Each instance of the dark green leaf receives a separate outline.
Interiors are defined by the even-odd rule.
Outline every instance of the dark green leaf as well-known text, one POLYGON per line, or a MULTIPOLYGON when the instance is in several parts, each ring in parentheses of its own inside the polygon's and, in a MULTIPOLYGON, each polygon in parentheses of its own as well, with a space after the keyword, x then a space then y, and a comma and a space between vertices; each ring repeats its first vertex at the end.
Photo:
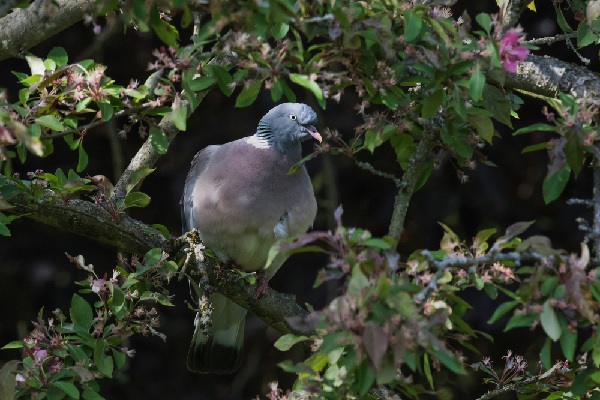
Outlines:
POLYGON ((230 96, 233 91, 233 79, 230 73, 224 68, 218 65, 210 65, 210 70, 215 78, 220 89, 226 96, 230 96))
POLYGON ((82 394, 82 398, 85 400, 106 400, 100 394, 93 390, 89 388, 88 388, 84 390, 82 394))
POLYGON ((439 108, 442 104, 443 98, 443 89, 440 88, 436 90, 430 95, 425 98, 423 102, 421 114, 423 118, 432 118, 437 112, 439 108))
POLYGON ((259 93, 262 86, 263 80, 253 80, 243 87, 236 100, 235 107, 245 107, 251 105, 256 99, 259 93))
MULTIPOLYGON (((471 100, 475 102, 479 102, 483 96, 483 91, 485 84, 485 76, 482 71, 480 67, 477 67, 472 73, 469 79, 469 91, 471 100)), ((461 101, 457 99, 456 101, 461 101)), ((487 15, 488 14, 482 14, 487 15)))
POLYGON ((65 128, 64 126, 55 116, 51 115, 44 115, 46 116, 42 116, 35 119, 35 122, 43 126, 59 132, 64 130, 65 128))
POLYGON ((494 128, 493 123, 489 117, 482 115, 473 115, 468 118, 470 123, 474 126, 477 132, 479 137, 491 144, 494 132, 494 128))
POLYGON ((581 48, 590 45, 598 40, 598 36, 592 31, 586 21, 581 21, 578 26, 577 31, 577 46, 581 48))
POLYGON ((495 311, 488 321, 487 320, 488 325, 493 323, 505 314, 521 303, 518 301, 510 301, 504 303, 497 307, 495 311))
POLYGON ((570 175, 571 170, 567 165, 560 170, 556 172, 551 175, 545 177, 543 182, 542 189, 543 197, 546 204, 547 204, 557 199, 561 194, 565 188, 568 182, 570 175))
POLYGON ((196 78, 195 78, 190 82, 189 87, 191 90, 196 91, 201 91, 207 89, 216 83, 216 81, 214 77, 208 76, 204 76, 196 78))
POLYGON ((554 132, 558 129, 555 125, 551 125, 544 123, 537 123, 519 129, 512 134, 515 135, 519 135, 524 133, 540 131, 547 131, 554 132))
POLYGON ((59 67, 67 63, 68 61, 68 56, 64 48, 60 47, 54 47, 48 54, 47 58, 48 58, 54 61, 57 67, 59 67))
POLYGON ((77 324, 83 327, 84 329, 89 330, 92 326, 94 317, 93 313, 92 308, 89 303, 78 294, 74 294, 72 298, 70 310, 70 316, 73 323, 77 324))
POLYGON ((540 359, 544 368, 548 369, 552 366, 551 351, 551 342, 550 338, 547 337, 543 346, 540 353, 540 359))
POLYGON ((82 145, 82 140, 79 145, 78 158, 77 172, 82 172, 87 167, 88 161, 88 156, 82 145))
POLYGON ((112 105, 107 101, 98 101, 97 104, 99 108, 101 116, 101 120, 103 121, 107 121, 111 119, 114 111, 112 105))
POLYGON ((50 384, 50 385, 60 389, 62 391, 70 397, 75 399, 79 399, 79 391, 75 385, 73 383, 65 381, 55 381, 50 384))
POLYGON ((150 24, 157 36, 166 44, 171 47, 176 48, 178 45, 177 41, 179 40, 179 33, 175 27, 159 17, 157 19, 153 19, 150 24))
POLYGON ((577 331, 574 332, 569 329, 568 324, 564 316, 560 320, 560 324, 562 332, 560 339, 560 344, 563 354, 566 358, 568 360, 572 362, 574 359, 577 342, 577 331))
POLYGON ((113 368, 113 361, 112 357, 104 353, 107 345, 105 341, 101 339, 96 341, 94 349, 93 359, 98 371, 110 378, 112 376, 113 368))
POLYGON ((407 9, 403 14, 404 18, 404 39, 408 42, 415 40, 420 34, 423 23, 422 19, 422 15, 415 12, 411 9, 407 9))
POLYGON ((152 146, 159 154, 164 154, 167 152, 169 144, 169 140, 162 130, 155 126, 151 126, 149 134, 149 139, 152 146))
POLYGON ((124 200, 124 204, 126 208, 135 207, 144 207, 148 205, 151 201, 150 197, 146 194, 141 192, 131 192, 126 195, 124 200))
POLYGON ((515 314, 510 318, 505 327, 503 331, 505 332, 511 329, 519 327, 530 327, 536 319, 536 314, 524 314, 518 313, 520 314, 515 314))
POLYGON ((134 171, 130 176, 126 186, 126 193, 132 192, 133 188, 137 186, 139 182, 155 170, 155 168, 151 168, 147 166, 144 166, 134 171))

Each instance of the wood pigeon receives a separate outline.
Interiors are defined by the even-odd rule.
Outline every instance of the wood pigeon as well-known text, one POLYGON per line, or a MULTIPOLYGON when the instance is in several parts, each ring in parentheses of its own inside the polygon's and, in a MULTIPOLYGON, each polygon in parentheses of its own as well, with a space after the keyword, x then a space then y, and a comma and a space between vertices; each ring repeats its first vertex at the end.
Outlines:
MULTIPOLYGON (((311 136, 320 142, 322 138, 314 126, 317 116, 312 107, 299 103, 284 103, 273 108, 261 119, 254 135, 220 145, 210 145, 196 154, 186 179, 182 200, 183 232, 196 228, 205 246, 213 251, 220 260, 234 263, 247 271, 264 271, 265 277, 270 279, 286 259, 282 254, 265 270, 269 251, 276 240, 304 233, 311 227, 316 215, 317 206, 311 181, 304 166, 290 174, 290 169, 302 159, 300 142, 311 136)), ((240 367, 242 355, 246 310, 217 292, 208 297, 212 305, 212 324, 208 333, 200 327, 197 316, 194 337, 188 354, 187 365, 190 370, 201 373, 232 373, 240 367)))

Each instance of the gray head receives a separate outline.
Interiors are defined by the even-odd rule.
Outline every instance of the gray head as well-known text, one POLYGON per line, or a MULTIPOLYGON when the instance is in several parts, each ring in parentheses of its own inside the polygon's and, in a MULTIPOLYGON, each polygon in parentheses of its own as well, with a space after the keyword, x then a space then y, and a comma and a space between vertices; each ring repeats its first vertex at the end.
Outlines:
POLYGON ((320 142, 322 141, 322 137, 313 125, 317 120, 317 116, 313 109, 306 104, 298 103, 283 103, 270 110, 260 121, 257 130, 256 136, 268 142, 279 149, 285 151, 290 148, 296 148, 300 142, 311 136, 320 142))

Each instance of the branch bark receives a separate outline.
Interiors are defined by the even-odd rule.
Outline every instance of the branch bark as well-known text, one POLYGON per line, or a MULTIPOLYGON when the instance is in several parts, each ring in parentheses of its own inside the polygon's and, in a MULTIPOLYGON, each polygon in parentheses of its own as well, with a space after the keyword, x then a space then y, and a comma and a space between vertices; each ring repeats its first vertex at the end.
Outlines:
MULTIPOLYGON (((64 201, 48 189, 39 201, 34 203, 24 194, 11 199, 10 202, 13 208, 4 211, 11 214, 23 216, 42 223, 90 238, 94 240, 117 248, 122 251, 142 255, 152 248, 160 248, 169 254, 176 256, 179 249, 175 248, 175 237, 166 238, 156 229, 130 217, 121 214, 118 222, 99 204, 77 199, 64 201)), ((257 315, 267 323, 282 334, 296 332, 286 321, 291 317, 301 317, 307 315, 307 311, 296 303, 294 295, 279 293, 269 288, 266 294, 259 299, 255 299, 256 287, 251 285, 231 284, 232 280, 239 279, 235 272, 229 274, 227 269, 221 269, 214 260, 207 258, 203 266, 208 272, 209 282, 216 290, 257 315)))
POLYGON ((398 192, 395 198, 394 207, 388 232, 388 235, 393 238, 395 243, 398 243, 403 232, 405 219, 410 201, 415 191, 418 180, 422 175, 428 162, 431 158, 432 153, 435 142, 435 133, 434 128, 429 127, 424 130, 423 135, 414 154, 413 154, 399 186, 398 192))
POLYGON ((0 61, 12 57, 23 57, 25 52, 32 47, 83 19, 85 15, 93 13, 97 0, 57 0, 53 1, 43 0, 36 0, 26 8, 16 10, 0 19, 0 61))

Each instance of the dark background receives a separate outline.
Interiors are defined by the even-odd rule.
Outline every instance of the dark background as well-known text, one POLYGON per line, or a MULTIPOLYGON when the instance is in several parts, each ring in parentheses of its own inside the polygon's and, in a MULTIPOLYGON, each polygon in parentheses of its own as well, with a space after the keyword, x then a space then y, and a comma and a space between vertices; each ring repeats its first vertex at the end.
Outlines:
MULTIPOLYGON (((556 246, 575 253, 583 236, 577 229, 576 216, 590 217, 590 212, 579 206, 566 206, 565 200, 572 197, 589 198, 592 194, 591 171, 586 167, 576 181, 571 181, 562 197, 550 205, 544 205, 541 193, 541 183, 546 172, 547 156, 544 152, 520 154, 523 147, 543 140, 546 136, 540 133, 513 137, 507 128, 497 124, 501 137, 494 139, 494 146, 483 150, 498 168, 479 164, 474 171, 465 171, 469 177, 468 183, 460 185, 454 165, 447 159, 412 200, 399 250, 404 258, 418 248, 437 248, 443 232, 436 221, 442 221, 468 241, 479 229, 495 227, 501 232, 514 221, 537 220, 528 233, 548 235, 556 246)), ((162 330, 167 336, 167 342, 155 337, 134 337, 131 345, 138 353, 112 381, 103 382, 102 394, 108 399, 166 399, 189 400, 212 399, 247 399, 266 393, 268 382, 278 379, 282 388, 289 388, 295 377, 283 373, 275 364, 290 356, 273 348, 277 333, 253 315, 247 319, 244 365, 237 374, 229 376, 206 376, 189 373, 184 364, 192 329, 193 313, 183 304, 189 297, 187 285, 182 282, 172 284, 176 307, 160 309, 162 330)), ((0 345, 21 338, 32 328, 31 322, 43 306, 47 315, 56 307, 67 310, 76 281, 87 276, 68 262, 64 252, 74 255, 81 254, 100 271, 112 271, 117 253, 113 248, 21 218, 10 226, 12 236, 0 238, 0 345)), ((230 99, 215 91, 206 97, 188 123, 188 130, 178 135, 142 188, 153 200, 147 208, 131 211, 131 215, 146 223, 162 223, 175 235, 180 234, 179 200, 187 170, 194 154, 207 145, 222 143, 252 134, 260 117, 273 106, 268 93, 263 93, 250 108, 234 109, 236 92, 230 99)), ((390 182, 360 170, 349 159, 325 155, 308 163, 319 204, 319 212, 314 228, 322 231, 331 228, 333 210, 340 204, 344 205, 344 225, 365 227, 377 236, 386 234, 396 191, 390 182)), ((144 80, 152 49, 161 45, 152 34, 106 27, 106 20, 98 19, 105 31, 106 40, 98 42, 90 25, 76 24, 30 51, 43 58, 53 46, 63 46, 72 60, 91 58, 107 65, 106 74, 124 86, 132 79, 144 80)), ((544 337, 522 329, 501 335, 501 323, 491 327, 485 323, 497 304, 480 292, 465 292, 465 298, 475 306, 467 317, 473 327, 493 334, 496 342, 480 341, 475 346, 501 364, 500 357, 510 349, 535 361, 544 337)), ((307 302, 318 308, 335 294, 335 287, 312 288, 317 271, 324 266, 326 259, 311 255, 298 255, 291 258, 270 283, 275 290, 297 294, 300 304, 307 302)), ((320 110, 311 96, 300 92, 298 100, 312 105, 319 115, 318 129, 331 128, 350 138, 360 121, 354 109, 356 97, 350 92, 338 103, 328 102, 326 110, 320 110)), ((110 133, 120 126, 120 120, 116 126, 107 125, 94 129, 85 139, 90 162, 86 171, 89 175, 103 174, 114 180, 115 162, 111 155, 110 133)), ((474 398, 492 387, 481 386, 479 375, 447 379, 443 374, 436 378, 441 398, 474 398)), ((20 172, 76 168, 78 156, 57 140, 54 154, 41 160, 30 155, 25 166, 14 165, 20 172)), ((558 33, 553 10, 547 7, 535 13, 526 11, 523 23, 529 39, 558 33)), ((16 100, 19 87, 12 71, 27 71, 25 60, 11 59, 0 62, 0 87, 7 87, 10 100, 16 100)), ((527 100, 527 106, 519 110, 520 120, 513 121, 516 128, 542 119, 542 103, 527 100)), ((380 149, 372 156, 363 153, 362 158, 383 170, 398 172, 391 155, 380 149)), ((495 1, 463 2, 453 8, 455 16, 462 13, 462 3, 467 4, 472 19, 480 11, 495 12, 495 1)), ((125 164, 143 142, 133 131, 126 139, 118 142, 125 164)), ((561 44, 537 51, 577 63, 577 58, 561 44)), ((0 354, 0 363, 20 356, 16 350, 2 350, 0 354)), ((598 49, 589 49, 585 55, 595 60, 598 49)), ((480 360, 477 354, 467 354, 469 363, 480 360)), ((312 143, 305 143, 305 153, 310 151, 312 143)), ((299 353, 292 356, 299 360, 304 356, 299 353)), ((591 69, 598 70, 596 60, 591 69)))

